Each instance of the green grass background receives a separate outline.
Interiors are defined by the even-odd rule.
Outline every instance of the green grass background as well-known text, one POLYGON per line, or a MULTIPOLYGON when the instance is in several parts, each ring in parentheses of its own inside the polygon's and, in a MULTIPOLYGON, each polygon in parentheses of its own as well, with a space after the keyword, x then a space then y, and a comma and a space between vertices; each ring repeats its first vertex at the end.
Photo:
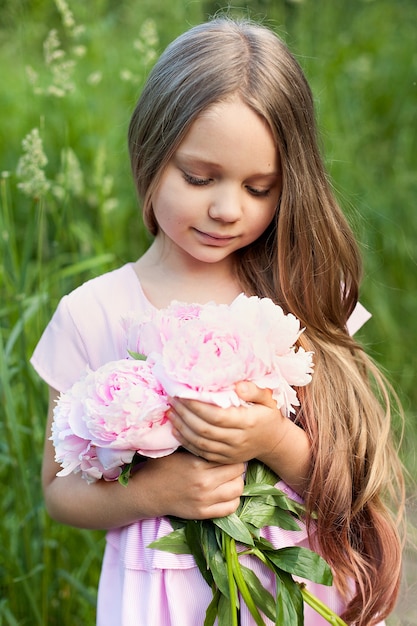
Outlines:
MULTIPOLYGON (((47 401, 45 388, 27 361, 59 298, 86 279, 137 258, 150 242, 141 224, 127 158, 126 134, 129 118, 152 60, 175 36, 226 6, 209 0, 72 0, 69 5, 76 26, 67 22, 60 3, 52 0, 0 0, 0 424, 0 499, 2 506, 0 545, 0 625, 93 625, 97 584, 104 541, 104 533, 76 530, 53 523, 44 512, 39 478, 47 401), (25 179, 17 175, 24 137, 34 128, 38 128, 48 162, 43 168, 50 190, 26 195, 19 186, 25 179), (60 62, 73 61, 72 88, 60 97, 47 94, 64 74, 60 62), (53 28, 60 42, 54 62, 45 64, 44 43, 53 28), (27 65, 39 75, 35 86, 29 79, 27 65), (149 18, 157 34, 157 42, 148 37, 149 18)), ((263 20, 285 39, 303 66, 314 91, 325 159, 337 194, 357 234, 364 254, 365 272, 361 300, 373 313, 373 318, 360 333, 360 339, 389 375, 405 407, 406 423, 402 454, 411 475, 416 475, 416 417, 417 211, 417 153, 416 130, 417 93, 416 0, 260 0, 246 1, 229 11, 263 20)))

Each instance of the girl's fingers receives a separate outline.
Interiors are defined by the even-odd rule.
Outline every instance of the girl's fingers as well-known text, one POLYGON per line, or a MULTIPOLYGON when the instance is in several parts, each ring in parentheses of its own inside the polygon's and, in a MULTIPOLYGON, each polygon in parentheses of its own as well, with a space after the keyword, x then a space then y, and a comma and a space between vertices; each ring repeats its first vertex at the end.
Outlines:
POLYGON ((182 446, 195 455, 200 456, 211 461, 221 463, 230 463, 230 448, 233 442, 236 442, 238 433, 233 429, 228 429, 212 426, 206 421, 182 406, 180 410, 177 405, 169 412, 169 417, 173 427, 173 433, 182 446))
POLYGON ((187 439, 194 437, 202 438, 213 441, 224 440, 225 434, 225 430, 235 428, 235 423, 232 414, 225 411, 214 405, 210 405, 205 403, 172 399, 170 403, 172 407, 168 414, 173 426, 187 439))
POLYGON ((262 389, 260 388, 252 382, 248 381, 241 381, 236 384, 235 389, 236 392, 241 399, 248 403, 261 404, 267 406, 271 408, 276 408, 276 402, 272 397, 272 393, 270 389, 262 389))

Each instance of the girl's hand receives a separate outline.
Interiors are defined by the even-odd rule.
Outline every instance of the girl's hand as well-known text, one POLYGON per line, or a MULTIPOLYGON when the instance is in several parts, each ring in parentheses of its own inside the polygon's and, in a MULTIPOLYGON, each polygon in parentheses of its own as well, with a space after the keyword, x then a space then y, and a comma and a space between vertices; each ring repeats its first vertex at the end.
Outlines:
POLYGON ((227 464, 246 462, 253 458, 263 461, 295 490, 302 493, 306 485, 310 471, 310 445, 306 433, 278 410, 269 389, 260 389, 252 382, 241 382, 236 385, 236 391, 241 398, 250 404, 246 406, 234 407, 223 409, 214 405, 192 400, 182 400, 175 398, 171 400, 172 408, 170 415, 176 437, 187 450, 214 463, 227 464))
POLYGON ((250 403, 248 406, 232 407, 224 409, 214 405, 197 401, 174 398, 170 400, 172 407, 170 418, 174 428, 174 434, 185 448, 197 455, 214 462, 221 463, 245 462, 266 452, 271 452, 277 447, 284 436, 289 422, 277 408, 270 389, 260 389, 251 382, 241 382, 235 387, 239 397, 250 403))
POLYGON ((187 452, 178 451, 168 456, 156 459, 148 459, 142 468, 134 475, 133 480, 138 479, 142 485, 141 494, 145 490, 150 496, 148 505, 151 509, 151 516, 173 515, 187 519, 206 519, 214 517, 222 517, 235 512, 239 504, 244 484, 243 476, 245 468, 243 463, 220 465, 197 457, 187 452))

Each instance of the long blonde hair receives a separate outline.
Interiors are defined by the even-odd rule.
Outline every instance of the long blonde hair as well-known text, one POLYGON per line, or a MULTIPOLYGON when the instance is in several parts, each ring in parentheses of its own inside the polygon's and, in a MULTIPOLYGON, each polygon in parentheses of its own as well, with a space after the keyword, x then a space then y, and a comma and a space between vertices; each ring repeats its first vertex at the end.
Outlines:
POLYGON ((313 460, 309 487, 305 495, 308 510, 317 515, 317 547, 333 568, 337 585, 347 602, 344 618, 347 622, 361 626, 377 623, 392 611, 398 593, 401 564, 401 545, 397 521, 392 518, 387 503, 390 499, 399 512, 404 504, 401 466, 391 440, 390 394, 383 375, 346 331, 346 323, 357 302, 361 270, 359 251, 351 230, 333 195, 318 148, 312 94, 300 66, 283 42, 269 29, 249 21, 220 18, 193 28, 175 40, 162 55, 152 71, 136 106, 129 128, 129 144, 133 174, 143 206, 145 223, 154 235, 159 228, 152 211, 152 195, 158 185, 162 172, 198 115, 208 106, 236 94, 268 122, 276 140, 282 163, 282 193, 273 222, 257 241, 236 253, 236 270, 245 293, 271 298, 299 318, 306 329, 299 342, 315 352, 315 372, 312 383, 300 391, 303 405, 297 419, 312 440, 313 460))

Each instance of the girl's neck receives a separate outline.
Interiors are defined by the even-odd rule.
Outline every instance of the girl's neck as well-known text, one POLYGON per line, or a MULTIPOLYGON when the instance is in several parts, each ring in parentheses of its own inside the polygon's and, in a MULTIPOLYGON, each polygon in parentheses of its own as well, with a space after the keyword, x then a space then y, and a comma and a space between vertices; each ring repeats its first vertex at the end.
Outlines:
POLYGON ((158 308, 162 308, 166 306, 173 300, 188 302, 194 302, 203 304, 209 301, 214 301, 219 304, 224 303, 228 304, 242 291, 235 274, 232 259, 227 263, 205 263, 187 262, 186 258, 173 263, 171 257, 165 259, 156 247, 152 245, 134 265, 135 271, 141 283, 142 288, 151 303, 158 308))

